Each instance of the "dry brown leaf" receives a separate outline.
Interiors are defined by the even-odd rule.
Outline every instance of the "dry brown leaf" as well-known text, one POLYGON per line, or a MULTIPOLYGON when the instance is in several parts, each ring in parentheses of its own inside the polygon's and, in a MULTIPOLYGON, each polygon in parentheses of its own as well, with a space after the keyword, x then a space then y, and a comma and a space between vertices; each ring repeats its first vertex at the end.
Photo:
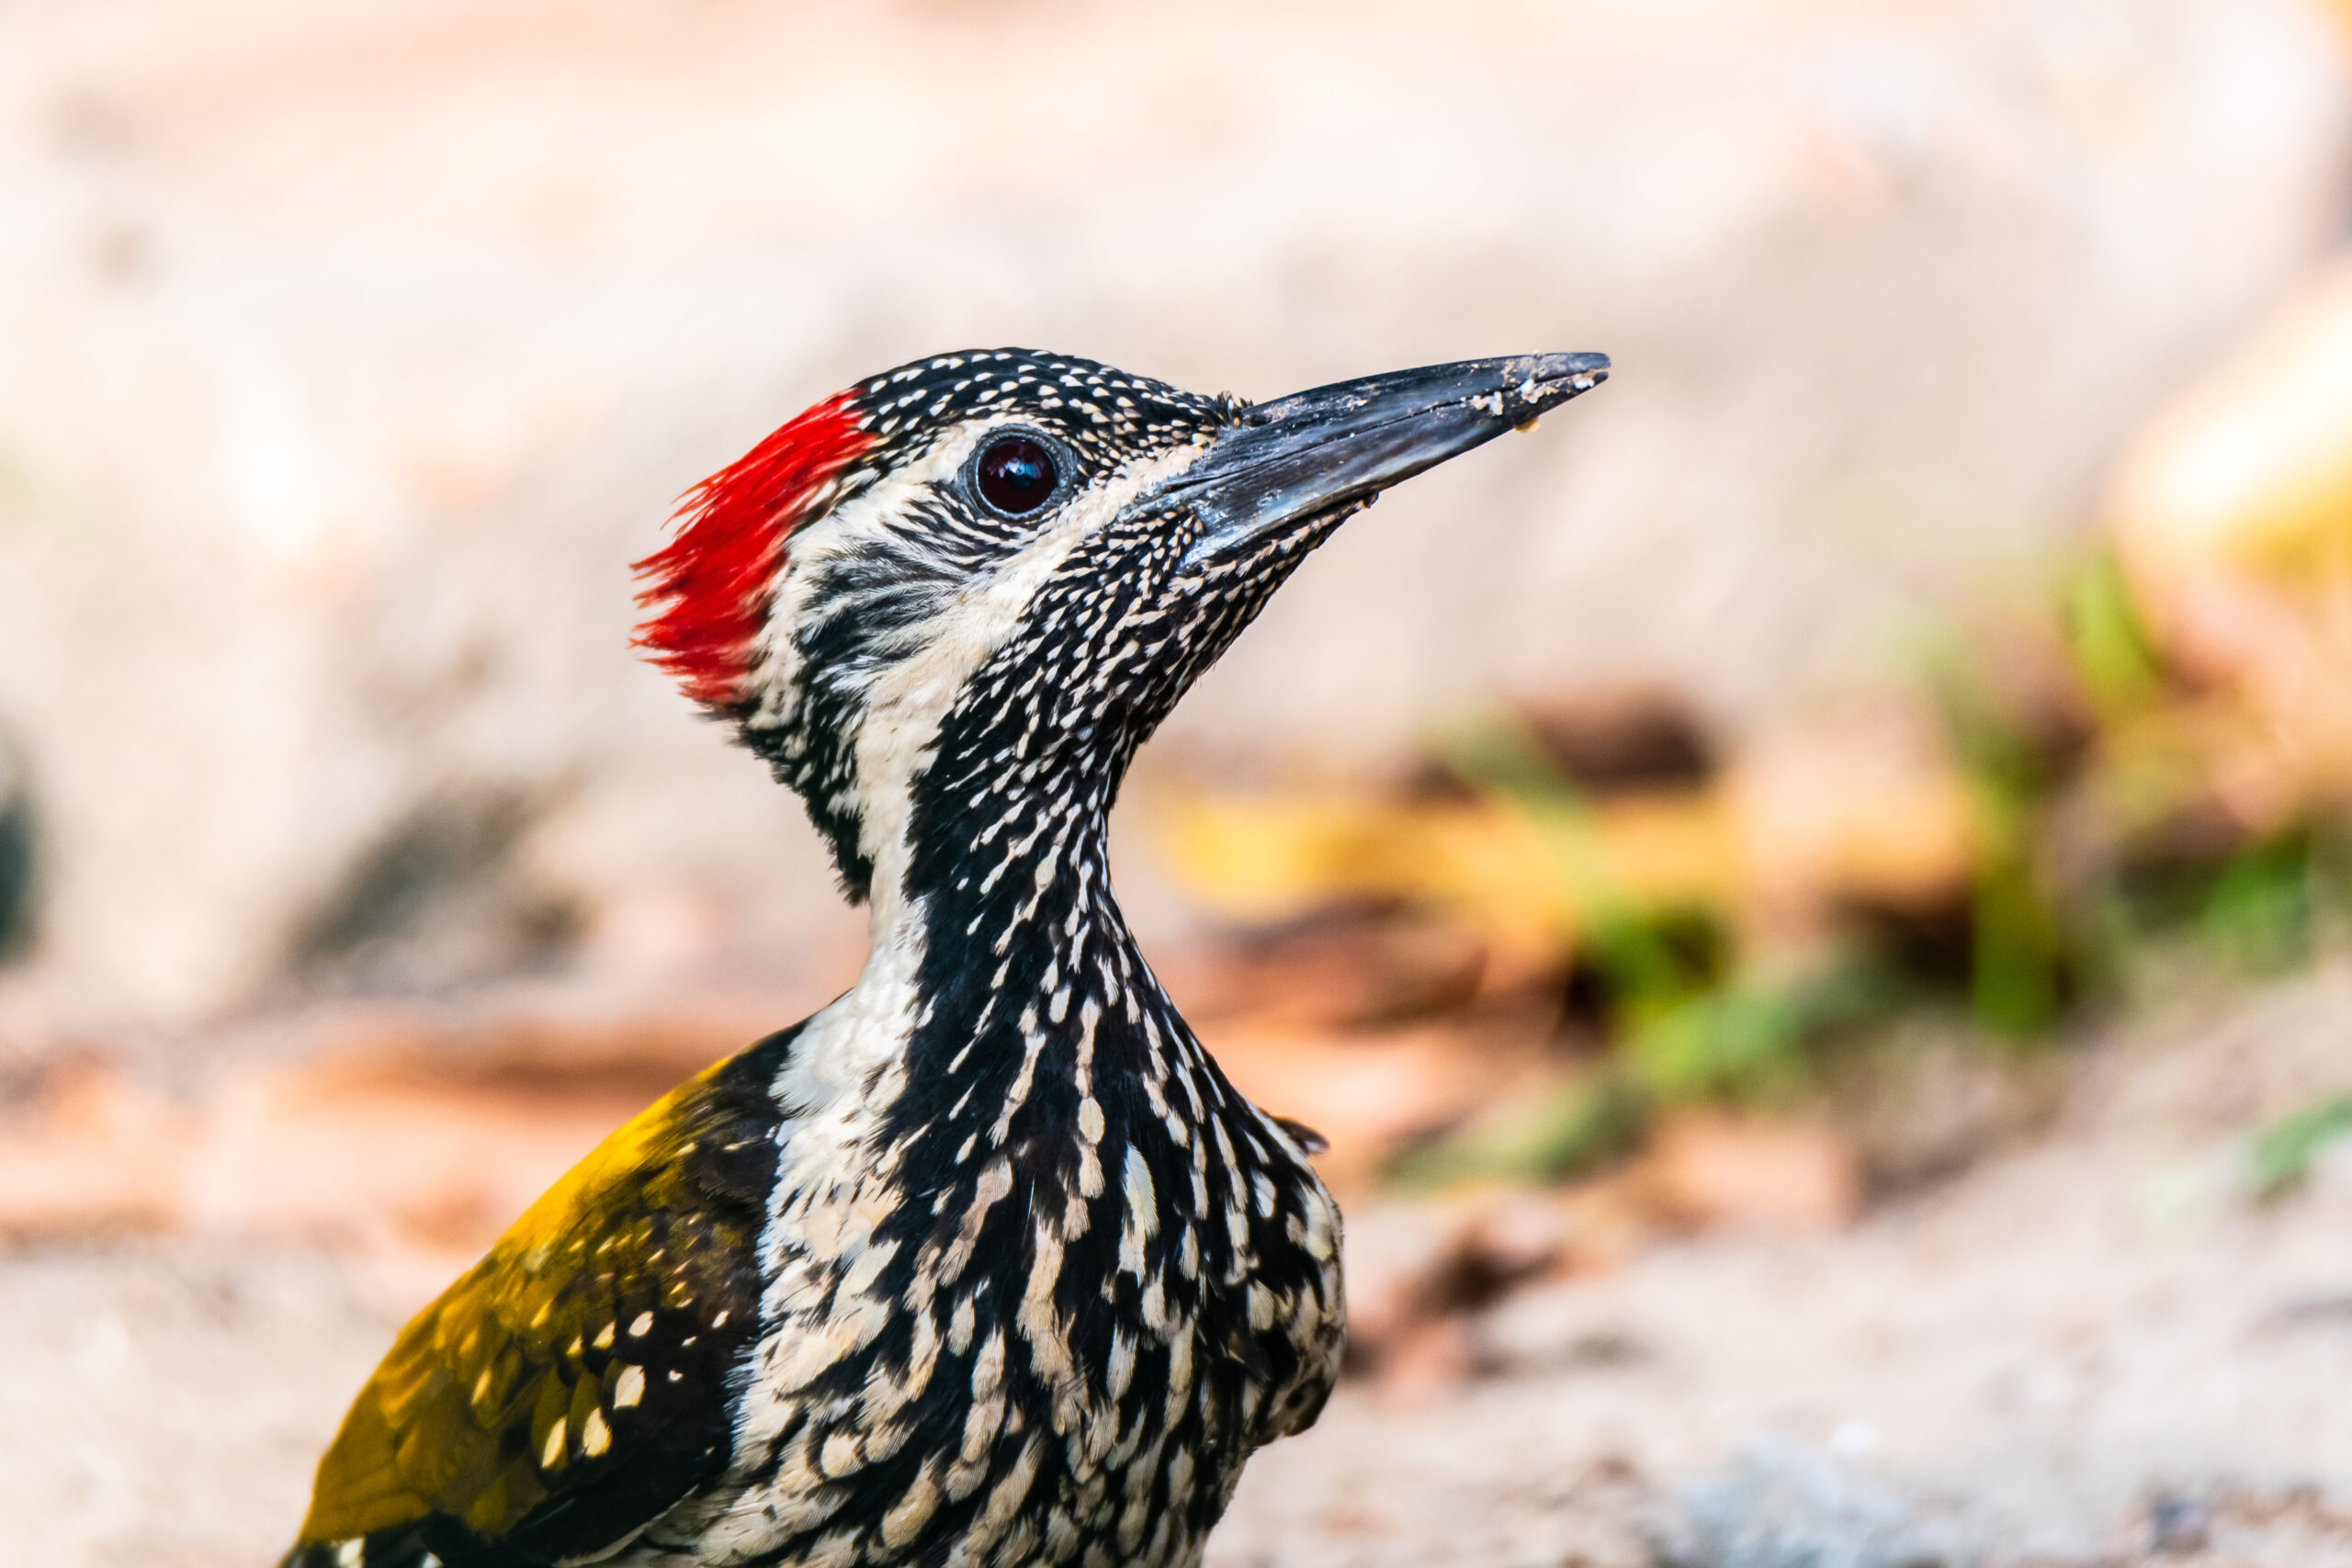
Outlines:
POLYGON ((1498 1049, 1457 1029, 1430 1026, 1386 1033, 1301 1035, 1277 1030, 1233 1029, 1208 1032, 1206 1041, 1228 1077, 1250 1100, 1269 1111, 1306 1122, 1328 1138, 1330 1147, 1315 1161, 1328 1183, 1343 1191, 1372 1186, 1386 1158, 1407 1139, 1454 1122, 1487 1102, 1522 1068, 1529 1052, 1498 1049))
POLYGON ((1673 1112, 1660 1122, 1634 1174, 1641 1190, 1668 1215, 1689 1224, 1819 1234, 1842 1229, 1857 1216, 1861 1200, 1860 1163, 1850 1142, 1834 1130, 1809 1123, 1767 1120, 1709 1110, 1673 1112))

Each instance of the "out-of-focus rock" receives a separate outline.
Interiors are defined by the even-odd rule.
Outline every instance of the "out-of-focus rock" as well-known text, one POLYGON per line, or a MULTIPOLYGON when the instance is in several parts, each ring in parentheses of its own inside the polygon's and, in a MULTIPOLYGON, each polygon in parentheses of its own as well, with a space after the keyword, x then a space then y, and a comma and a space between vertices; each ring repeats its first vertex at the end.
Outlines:
POLYGON ((38 930, 38 905, 40 891, 40 816, 33 784, 19 745, 8 735, 0 731, 0 965, 20 959, 32 945, 38 930))
POLYGON ((1658 1541, 1660 1560, 1674 1568, 1973 1568, 1985 1560, 1983 1527, 1946 1502, 1913 1494, 1871 1472, 1849 1458, 1774 1436, 1758 1436, 1720 1472, 1681 1489, 1682 1518, 1658 1541))
POLYGON ((790 803, 628 652, 628 560, 650 547, 672 497, 812 399, 872 368, 946 345, 1013 340, 1074 349, 1189 384, 1264 395, 1378 367, 1534 345, 1609 349, 1620 375, 1560 430, 1408 487, 1340 536, 1170 726, 1162 759, 1394 761, 1433 708, 1475 687, 1545 694, 1581 681, 1670 685, 1735 728, 1877 652, 1888 615, 2043 543, 2148 394, 2228 335, 2335 229, 2347 123, 2345 87, 2315 13, 2292 0, 1991 0, 1889 9, 1724 0, 1664 8, 1583 3, 1446 17, 1400 0, 1274 9, 1227 0, 1171 11, 1066 7, 454 5, 439 0, 12 6, 0 38, 0 720, 26 736, 44 805, 42 984, 96 1014, 185 1021, 265 994, 368 853, 451 801, 528 800, 499 873, 506 908, 562 910, 577 934, 643 885, 693 889, 789 970, 807 933, 841 929, 822 857, 790 803))

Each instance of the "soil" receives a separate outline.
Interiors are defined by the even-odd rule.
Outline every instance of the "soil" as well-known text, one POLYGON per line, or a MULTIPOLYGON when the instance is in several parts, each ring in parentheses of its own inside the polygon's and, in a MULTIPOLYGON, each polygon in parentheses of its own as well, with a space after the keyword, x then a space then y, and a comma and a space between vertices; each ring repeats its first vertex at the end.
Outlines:
MULTIPOLYGON (((1849 1228, 1812 1235, 1720 1227, 1649 1245, 1620 1262, 1542 1278, 1449 1325, 1451 1355, 1398 1359, 1342 1386, 1316 1430, 1257 1458, 1209 1554, 1215 1568, 1457 1563, 1532 1568, 1672 1562, 1718 1568, 1926 1568, 1929 1565, 2352 1564, 2352 1158, 2323 1157, 2300 1192, 2263 1204, 2245 1187, 2246 1127, 2351 1076, 2352 976, 2336 970, 2092 1047, 2056 1129, 1935 1187, 1877 1202, 1849 1228)), ((0 1508, 11 1521, 8 1560, 54 1568, 263 1563, 285 1542, 300 1512, 308 1472, 347 1398, 395 1329, 405 1298, 347 1251, 186 1234, 53 1240, 0 1256, 0 1343, 12 1347, 0 1389, 0 1508)), ((1429 1250, 1460 1210, 1360 1200, 1351 1213, 1351 1251, 1364 1260, 1429 1250)))

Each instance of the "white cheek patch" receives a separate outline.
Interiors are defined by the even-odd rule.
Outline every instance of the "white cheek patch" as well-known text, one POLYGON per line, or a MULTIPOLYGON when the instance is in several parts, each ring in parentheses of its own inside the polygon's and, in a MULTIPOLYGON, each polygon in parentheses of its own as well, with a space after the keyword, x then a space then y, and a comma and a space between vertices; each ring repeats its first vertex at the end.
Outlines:
MULTIPOLYGON (((912 780, 927 764, 942 722, 967 682, 1017 628, 1041 587, 1089 536, 1109 524, 1145 490, 1192 466, 1204 449, 1192 445, 1116 471, 1064 504, 1033 538, 982 574, 944 593, 906 648, 872 662, 863 683, 864 715, 853 748, 864 815, 860 849, 875 868, 873 893, 877 917, 896 889, 903 865, 912 780)), ((799 709, 804 671, 794 629, 820 607, 812 602, 827 561, 874 546, 902 552, 923 547, 920 530, 896 526, 926 495, 951 483, 976 446, 996 428, 1021 421, 1012 415, 971 424, 912 465, 888 475, 831 513, 795 533, 774 596, 774 609, 757 651, 754 680, 762 696, 752 727, 787 725, 799 709)))
POLYGON ((949 443, 918 463, 884 477, 856 497, 791 534, 771 591, 771 608, 753 651, 750 684, 759 694, 758 705, 747 722, 752 728, 770 728, 787 725, 797 713, 801 695, 801 656, 795 633, 810 613, 823 566, 831 558, 853 551, 884 534, 888 519, 901 514, 929 489, 954 476, 967 443, 949 443))

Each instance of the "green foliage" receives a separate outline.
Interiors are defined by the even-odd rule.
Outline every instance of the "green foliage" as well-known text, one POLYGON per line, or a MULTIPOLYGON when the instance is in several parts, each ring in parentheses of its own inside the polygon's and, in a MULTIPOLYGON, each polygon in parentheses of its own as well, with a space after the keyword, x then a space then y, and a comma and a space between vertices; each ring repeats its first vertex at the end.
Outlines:
POLYGON ((2223 864, 2202 913, 2203 934, 2226 963, 2242 974, 2256 976, 2277 974, 2303 964, 2311 956, 2313 919, 2312 846, 2309 836, 2298 833, 2243 850, 2223 864))
POLYGON ((1613 1027, 1636 1030, 1715 991, 1726 979, 1729 940, 1710 912, 1693 909, 1645 908, 1617 885, 1599 851, 1589 805, 1574 784, 1546 756, 1528 728, 1507 716, 1497 715, 1453 732, 1442 745, 1445 761, 1466 784, 1499 808, 1521 813, 1539 829, 1561 880, 1584 917, 1584 928, 1577 934, 1577 960, 1598 978, 1608 999, 1613 1027))
POLYGON ((2256 1192, 2266 1200, 2281 1196, 2302 1184, 2318 1156, 2330 1143, 2352 1130, 2352 1091, 2346 1091, 2316 1101, 2278 1120, 2256 1134, 2251 1152, 2252 1175, 2256 1192))
POLYGON ((1819 1050, 1847 1027, 1882 1016, 1904 998, 1900 984, 1869 962, 1846 962, 1784 982, 1727 981, 1690 995, 1620 1036, 1606 1061, 1521 1113, 1404 1154, 1391 1166, 1390 1176, 1408 1188, 1428 1188, 1473 1179, 1539 1181, 1582 1174, 1634 1148, 1656 1110, 1724 1100, 1751 1104, 1790 1099, 1812 1083, 1819 1050))
POLYGON ((1624 1043, 1623 1049, 1631 1073, 1664 1102, 1687 1102, 1709 1098, 1754 1099, 1789 1089, 1803 1075, 1799 1021, 1783 998, 1766 988, 1735 987, 1692 998, 1651 1021, 1624 1043))
POLYGON ((1390 1179, 1409 1190, 1425 1190, 1475 1180, 1536 1182, 1581 1174, 1627 1152, 1636 1145, 1653 1107, 1650 1098, 1623 1073, 1606 1066, 1543 1097, 1522 1113, 1469 1134, 1404 1151, 1389 1166, 1390 1179))
MULTIPOLYGON (((2017 1043, 2048 1035, 2131 967, 2157 936, 2186 937, 2238 976, 2265 977, 2308 963, 2324 943, 2352 935, 2352 828, 2313 808, 2257 840, 2150 835, 2170 811, 2208 799, 2206 776, 2224 760, 2177 739, 2196 734, 2190 694, 2165 666, 2116 559, 2101 551, 2061 584, 2061 668, 2027 694, 1999 685, 1981 650, 1948 641, 1926 670, 1971 807, 1963 992, 1984 1037, 2017 1043), (2152 812, 2132 807, 2132 766, 2175 767, 2152 812)), ((1526 727, 1500 716, 1453 731, 1442 747, 1444 759, 1474 793, 1538 826, 1580 926, 1570 933, 1577 991, 1610 1043, 1595 1069, 1518 1117, 1406 1156, 1397 1174, 1417 1185, 1475 1177, 1533 1179, 1582 1171, 1633 1146, 1657 1109, 1706 1100, 1764 1101, 1799 1095, 1816 1080, 1826 1046, 1936 995, 1950 998, 1951 978, 1907 969, 1899 933, 1869 931, 1810 974, 1765 979, 1745 964, 1722 911, 1647 906, 1613 884, 1586 802, 1526 727)), ((2352 1092, 2285 1118, 2256 1142, 2256 1183, 2267 1194, 2294 1186, 2322 1146, 2352 1128, 2352 1092)))
POLYGON ((2064 932, 2030 855, 2015 844, 1980 857, 1972 903, 1971 1010, 1980 1025, 2014 1040, 2043 1032, 2058 1021, 2065 1000, 2069 954, 2064 932))
POLYGON ((2139 611, 2119 563, 2110 551, 2101 549, 2064 585, 2064 619, 2070 656, 2079 681, 2101 719, 2109 722, 2146 710, 2163 699, 2167 682, 2163 660, 2139 611))
POLYGON ((1969 785, 1973 848, 1969 998, 1976 1021, 1994 1033, 2019 1039, 2044 1032, 2059 1020, 2070 990, 2070 943, 2041 858, 2041 830, 2061 775, 2049 742, 2037 743, 2030 725, 2006 710, 1969 664, 1954 653, 1940 660, 1933 674, 1953 752, 1969 785))

